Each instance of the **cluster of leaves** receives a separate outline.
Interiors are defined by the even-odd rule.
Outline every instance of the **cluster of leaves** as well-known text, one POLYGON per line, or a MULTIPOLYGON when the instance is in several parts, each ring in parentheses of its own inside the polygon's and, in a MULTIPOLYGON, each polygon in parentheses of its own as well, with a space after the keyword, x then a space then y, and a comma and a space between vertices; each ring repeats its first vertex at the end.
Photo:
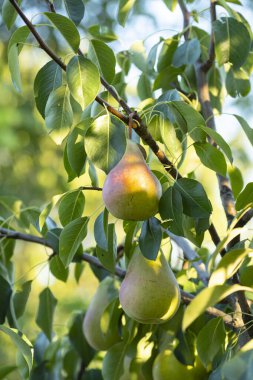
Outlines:
MULTIPOLYGON (((101 170, 106 174, 122 159, 126 146, 126 130, 125 123, 95 101, 102 99, 111 106, 118 107, 113 91, 121 99, 127 99, 126 79, 132 67, 140 71, 136 92, 140 102, 137 108, 153 137, 178 169, 184 165, 185 178, 171 179, 162 166, 153 172, 162 183, 163 193, 159 207, 159 215, 143 222, 124 222, 124 259, 119 255, 116 228, 105 209, 95 219, 93 228, 96 247, 84 247, 83 242, 93 215, 84 216, 85 198, 83 190, 77 189, 55 196, 43 209, 32 207, 25 209, 19 200, 1 196, 1 227, 41 236, 54 252, 49 260, 50 271, 55 278, 66 283, 70 266, 74 266, 74 273, 77 283, 82 273, 83 249, 97 258, 105 269, 90 266, 100 282, 109 272, 114 273, 116 264, 124 269, 137 243, 146 259, 155 260, 162 243, 168 243, 168 235, 172 233, 188 239, 195 247, 211 273, 208 287, 199 279, 189 260, 187 268, 181 265, 177 269, 177 280, 183 290, 198 295, 185 310, 183 304, 172 320, 156 328, 136 323, 124 315, 119 322, 122 340, 108 350, 104 358, 89 346, 82 333, 83 310, 72 317, 67 334, 59 337, 53 333, 53 320, 58 301, 47 286, 40 294, 36 322, 41 331, 33 345, 18 330, 31 289, 31 281, 24 282, 19 290, 13 289, 15 240, 1 239, 0 274, 0 332, 8 335, 18 348, 17 365, 0 369, 0 379, 18 368, 23 379, 52 378, 112 379, 129 378, 134 374, 147 380, 159 379, 156 374, 163 362, 174 371, 174 379, 189 378, 232 379, 237 368, 236 378, 249 378, 252 368, 246 365, 252 357, 252 342, 238 350, 238 336, 226 327, 222 318, 213 319, 203 314, 208 307, 216 304, 229 295, 239 290, 251 292, 253 263, 250 257, 251 244, 243 240, 216 265, 217 254, 234 238, 233 226, 253 204, 253 184, 249 183, 243 190, 242 174, 234 165, 229 172, 228 165, 233 165, 233 155, 230 147, 221 135, 207 127, 197 100, 198 85, 194 67, 200 60, 204 62, 209 58, 210 35, 198 26, 198 12, 192 11, 196 23, 189 28, 189 39, 183 42, 183 32, 166 38, 162 37, 147 53, 143 41, 135 42, 128 51, 121 51, 115 54, 109 43, 118 39, 113 29, 117 21, 121 26, 125 25, 129 13, 136 5, 134 0, 119 0, 117 20, 110 16, 103 26, 96 24, 83 29, 82 24, 85 8, 83 1, 64 0, 61 14, 45 11, 41 15, 50 32, 47 44, 51 45, 51 37, 60 34, 63 39, 55 50, 60 54, 64 51, 64 60, 49 60, 38 72, 34 81, 34 96, 37 109, 43 119, 51 137, 64 147, 64 166, 70 182, 86 172, 93 187, 98 187, 101 170), (187 169, 187 155, 191 144, 199 164, 223 176, 229 173, 238 216, 214 252, 208 252, 203 244, 205 233, 209 227, 213 207, 202 184, 197 179, 195 173, 187 169), (80 29, 89 37, 86 53, 80 52, 80 29), (241 285, 228 285, 227 281, 240 269, 241 285), (107 91, 101 91, 101 77, 107 84, 107 91), (59 226, 52 216, 54 210, 58 210, 59 226), (184 93, 194 95, 186 98, 184 93)), ((217 4, 228 13, 213 23, 216 60, 208 75, 208 81, 212 106, 218 113, 222 112, 224 88, 230 96, 247 95, 250 90, 249 78, 253 66, 251 46, 252 32, 245 18, 228 4, 241 2, 217 0, 217 4)), ((15 29, 10 38, 8 46, 8 62, 13 83, 17 91, 22 91, 22 79, 19 67, 19 57, 26 43, 32 39, 31 29, 26 25, 15 29)), ((4 0, 1 16, 9 30, 14 26, 17 14, 9 0, 4 0)), ((253 131, 241 116, 235 116, 253 146, 253 131)), ((171 11, 176 8, 177 0, 163 0, 171 11)), ((108 328, 105 309, 100 322, 108 328)), ((224 304, 219 307, 225 312, 231 312, 230 305, 224 304)), ((39 22, 32 27, 40 32, 39 22)), ((86 1, 86 6, 92 5, 92 1, 86 1)), ((100 9, 107 5, 103 1, 100 9)))

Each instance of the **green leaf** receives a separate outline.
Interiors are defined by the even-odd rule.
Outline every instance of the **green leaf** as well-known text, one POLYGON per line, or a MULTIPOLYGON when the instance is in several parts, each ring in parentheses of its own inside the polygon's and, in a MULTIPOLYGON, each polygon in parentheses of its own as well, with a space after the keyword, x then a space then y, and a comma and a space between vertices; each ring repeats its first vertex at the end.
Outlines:
POLYGON ((75 53, 78 49, 80 44, 80 36, 78 31, 74 23, 68 18, 59 14, 55 13, 48 12, 44 12, 44 14, 56 28, 62 35, 68 43, 75 53))
POLYGON ((13 299, 14 306, 16 318, 20 318, 23 315, 31 290, 32 281, 27 281, 23 283, 20 289, 15 292, 13 299))
POLYGON ((152 98, 152 90, 151 83, 148 76, 146 74, 142 73, 139 78, 137 86, 138 94, 141 100, 144 100, 148 98, 152 98))
POLYGON ((6 316, 9 309, 9 305, 12 292, 12 289, 9 283, 5 278, 0 275, 0 301, 1 299, 0 306, 0 324, 3 324, 5 321, 6 316))
POLYGON ((68 137, 66 146, 68 159, 70 165, 72 169, 76 174, 79 177, 82 173, 84 169, 86 161, 86 153, 84 147, 84 139, 85 131, 82 129, 86 126, 90 124, 90 123, 85 120, 77 125, 71 132, 68 137))
POLYGON ((175 117, 183 133, 186 125, 189 134, 194 141, 205 142, 206 134, 200 126, 205 126, 205 121, 199 112, 197 112, 194 108, 187 104, 181 101, 172 101, 169 106, 175 117), (178 114, 182 118, 181 123, 178 118, 178 114))
POLYGON ((68 336, 71 343, 74 348, 81 358, 86 367, 87 367, 90 361, 91 361, 95 354, 95 350, 92 349, 87 342, 83 333, 83 326, 82 328, 84 316, 83 313, 77 312, 79 313, 76 313, 73 319, 71 326, 70 325, 68 336))
POLYGON ((29 372, 31 371, 33 363, 33 350, 32 345, 31 343, 23 333, 15 329, 9 328, 6 326, 1 325, 3 326, 0 326, 0 331, 1 331, 9 336, 14 344, 18 350, 23 356, 25 361, 26 361, 29 372))
POLYGON ((81 262, 77 262, 75 265, 74 276, 77 283, 79 283, 79 281, 83 272, 83 271, 85 268, 85 264, 81 262))
POLYGON ((10 366, 6 365, 8 366, 2 366, 0 369, 0 378, 1 380, 5 380, 7 375, 11 373, 12 372, 18 368, 15 366, 10 366))
POLYGON ((105 249, 101 248, 97 244, 96 251, 97 256, 104 267, 111 272, 114 273, 115 269, 117 252, 117 237, 115 231, 115 225, 111 223, 107 225, 106 232, 107 248, 105 249))
POLYGON ((97 40, 95 39, 91 39, 89 45, 88 56, 91 61, 94 62, 99 69, 101 74, 108 83, 110 83, 113 81, 115 74, 116 59, 113 50, 106 44, 102 41, 97 40))
POLYGON ((153 217, 145 221, 144 221, 139 239, 139 243, 140 249, 142 253, 147 259, 152 260, 156 260, 159 251, 162 238, 162 231, 160 222, 157 218, 153 217))
POLYGON ((175 36, 174 36, 165 40, 164 41, 158 59, 157 67, 159 73, 160 72, 165 69, 172 64, 173 56, 177 48, 179 41, 179 39, 177 35, 175 36))
POLYGON ((14 45, 9 49, 8 54, 8 63, 11 76, 13 84, 15 88, 18 92, 21 92, 22 90, 21 78, 19 66, 19 53, 17 45, 14 45))
POLYGON ((232 63, 236 69, 242 66, 245 62, 248 56, 250 50, 251 42, 251 38, 249 33, 245 25, 241 22, 232 17, 223 17, 213 23, 214 36, 215 40, 215 49, 217 61, 220 66, 228 62, 232 63))
POLYGON ((219 318, 215 318, 210 320, 200 331, 197 338, 197 349, 199 357, 202 363, 206 368, 210 369, 211 364, 211 368, 215 368, 215 362, 219 354, 220 360, 225 351, 226 332, 223 320, 220 316, 219 318))
POLYGON ((171 11, 175 11, 174 10, 176 6, 178 1, 176 0, 163 0, 163 1, 166 5, 171 11))
POLYGON ((47 287, 40 293, 39 298, 39 306, 37 315, 36 320, 37 325, 40 327, 48 339, 49 340, 51 341, 53 337, 53 319, 55 308, 57 303, 57 299, 54 296, 49 288, 47 287))
POLYGON ((136 0, 119 0, 119 5, 118 10, 117 19, 120 25, 121 25, 124 27, 129 14, 134 5, 136 0))
POLYGON ((96 219, 94 225, 94 234, 95 240, 98 246, 104 250, 107 250, 108 246, 107 236, 108 222, 108 211, 105 209, 104 211, 100 213, 98 217, 96 219))
POLYGON ((146 63, 147 58, 145 46, 144 47, 144 42, 141 40, 137 40, 131 45, 130 52, 131 61, 133 62, 135 66, 143 72, 145 72, 147 67, 146 66, 147 61, 146 63))
POLYGON ((85 198, 82 191, 80 190, 74 190, 76 191, 69 192, 62 197, 59 206, 59 218, 62 225, 64 226, 66 225, 75 219, 76 219, 82 216, 84 208, 85 202, 85 198))
POLYGON ((241 210, 252 203, 253 201, 253 182, 249 182, 243 190, 239 195, 236 201, 236 210, 241 210))
POLYGON ((182 325, 182 329, 185 331, 191 324, 193 322, 203 313, 204 313, 207 308, 213 306, 226 297, 235 292, 240 291, 246 291, 253 292, 252 288, 242 286, 235 284, 237 285, 219 285, 212 287, 206 288, 199 293, 191 302, 186 308, 183 319, 182 325))
POLYGON ((239 169, 235 166, 230 166, 228 172, 230 181, 233 193, 235 198, 237 198, 238 194, 242 191, 244 183, 243 179, 242 174, 239 169))
POLYGON ((206 133, 206 134, 210 136, 214 141, 223 151, 226 155, 232 165, 233 160, 231 148, 230 147, 220 134, 216 132, 216 131, 212 129, 207 127, 201 126, 201 130, 202 128, 206 133))
POLYGON ((123 123, 118 119, 107 114, 96 119, 88 130, 85 137, 85 149, 87 153, 88 158, 92 161, 94 165, 102 170, 107 173, 118 163, 125 153, 126 145, 125 127, 123 123))
POLYGON ((94 101, 99 91, 100 87, 100 79, 99 72, 95 64, 94 64, 88 59, 81 56, 74 56, 69 62, 67 66, 67 82, 71 93, 75 100, 81 105, 82 109, 85 109, 88 105, 94 101))
POLYGON ((80 245, 86 236, 87 234, 87 226, 89 219, 88 217, 83 217, 76 219, 71 222, 64 227, 60 236, 59 247, 59 254, 60 258, 65 266, 66 268, 70 264, 72 260, 80 245))
POLYGON ((171 90, 172 88, 171 82, 173 82, 177 80, 177 76, 182 74, 183 70, 182 68, 178 68, 171 66, 167 66, 166 68, 160 71, 155 80, 153 85, 153 89, 154 91, 160 88, 162 88, 164 90, 171 90))
POLYGON ((180 178, 175 184, 176 189, 181 193, 183 204, 183 210, 186 215, 194 217, 201 218, 209 217, 212 211, 212 207, 210 202, 202 185, 197 181, 192 179, 184 178, 180 178))
POLYGON ((69 272, 69 268, 65 268, 61 260, 57 254, 50 259, 49 264, 50 270, 53 275, 59 280, 63 282, 66 282, 68 278, 69 272))
POLYGON ((124 372, 124 361, 128 345, 126 342, 122 342, 114 345, 108 350, 103 361, 102 373, 103 377, 104 380, 116 380, 120 379, 124 372))
POLYGON ((238 69, 234 71, 231 67, 226 76, 226 88, 228 93, 231 97, 246 96, 248 95, 251 89, 251 86, 249 76, 243 68, 238 69))
POLYGON ((209 143, 194 143, 194 147, 197 154, 202 164, 225 177, 227 172, 227 165, 223 153, 209 143))
POLYGON ((69 17, 76 25, 80 24, 80 23, 84 16, 85 9, 84 4, 82 0, 64 0, 64 4, 69 17))
POLYGON ((169 226, 168 224, 168 229, 172 232, 177 235, 184 236, 182 215, 183 213, 183 206, 181 194, 176 188, 177 187, 173 186, 167 189, 162 196, 159 203, 159 211, 161 216, 163 220, 168 220, 169 226))
POLYGON ((36 105, 38 110, 44 119, 45 116, 45 109, 48 98, 50 93, 62 85, 62 70, 59 66, 55 61, 49 61, 40 69, 35 78, 34 85, 34 92, 36 105))
POLYGON ((105 42, 111 42, 117 40, 118 38, 117 36, 111 28, 107 26, 98 24, 100 25, 93 25, 88 28, 88 32, 94 37, 105 42))
MULTIPOLYGON (((4 0, 3 4, 2 5, 2 16, 3 20, 6 25, 8 29, 11 29, 15 21, 17 16, 17 12, 9 0, 4 0)), ((21 0, 17 0, 17 2, 19 5, 21 4, 21 0)))
POLYGON ((225 256, 223 257, 222 258, 217 267, 212 274, 210 278, 208 286, 221 285, 225 283, 227 279, 231 278, 237 271, 240 267, 245 257, 249 255, 249 253, 252 253, 252 249, 240 248, 242 249, 235 249, 227 252, 225 256))
POLYGON ((73 113, 72 108, 70 102, 70 95, 68 87, 64 85, 60 87, 51 92, 51 93, 46 104, 45 113, 45 120, 47 128, 51 131, 58 130, 62 131, 65 138, 66 132, 66 128, 67 130, 71 127, 73 120, 73 113))
POLYGON ((201 52, 199 40, 195 38, 191 39, 193 40, 186 41, 181 45, 177 48, 173 56, 172 65, 175 67, 179 67, 185 65, 194 64, 200 56, 201 52))
POLYGON ((253 130, 246 121, 243 117, 234 114, 235 118, 237 119, 245 133, 251 144, 253 147, 253 130))

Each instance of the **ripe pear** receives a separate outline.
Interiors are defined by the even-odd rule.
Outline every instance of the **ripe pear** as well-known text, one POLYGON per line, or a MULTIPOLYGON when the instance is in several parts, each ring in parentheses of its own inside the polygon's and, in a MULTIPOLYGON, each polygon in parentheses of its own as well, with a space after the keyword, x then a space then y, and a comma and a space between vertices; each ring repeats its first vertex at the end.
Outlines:
POLYGON ((109 349, 113 345, 121 340, 118 330, 118 322, 121 311, 113 301, 117 301, 118 291, 117 285, 114 279, 108 276, 100 283, 96 292, 86 312, 83 323, 83 332, 90 346, 99 351, 109 349))
POLYGON ((137 144, 128 139, 126 150, 124 155, 120 161, 109 173, 105 181, 102 195, 106 207, 112 215, 120 219, 127 220, 145 220, 155 215, 158 210, 158 205, 162 192, 161 184, 148 167, 141 151, 137 144))
POLYGON ((119 298, 123 309, 128 316, 141 323, 152 324, 157 324, 164 323, 175 314, 180 304, 180 290, 174 275, 163 253, 159 253, 156 260, 149 260, 144 257, 137 247, 133 255, 128 266, 126 275, 120 287, 119 298))

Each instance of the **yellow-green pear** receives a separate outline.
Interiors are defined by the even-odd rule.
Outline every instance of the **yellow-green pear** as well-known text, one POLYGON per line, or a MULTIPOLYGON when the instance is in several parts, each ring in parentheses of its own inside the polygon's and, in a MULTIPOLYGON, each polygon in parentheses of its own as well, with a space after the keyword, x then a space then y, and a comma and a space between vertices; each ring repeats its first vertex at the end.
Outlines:
POLYGON ((111 277, 108 276, 100 283, 96 292, 88 308, 84 318, 83 329, 84 334, 90 346, 99 351, 109 349, 113 345, 121 340, 118 330, 118 320, 121 313, 120 308, 114 309, 118 306, 112 301, 117 299, 118 293, 118 289, 116 281, 111 277))
POLYGON ((159 252, 156 260, 149 260, 144 257, 138 247, 133 254, 127 269, 126 275, 121 285, 120 290, 119 297, 121 305, 126 314, 133 319, 141 323, 154 324, 164 323, 175 314, 180 304, 180 290, 174 275, 163 253, 159 252))
POLYGON ((167 379, 180 380, 198 380, 194 376, 194 368, 191 366, 186 366, 177 360, 172 350, 167 349, 161 352, 156 358, 154 362, 152 372, 154 380, 163 380, 167 379))
POLYGON ((156 214, 158 210, 158 205, 162 192, 161 184, 148 167, 141 151, 137 144, 128 139, 126 150, 124 155, 120 161, 109 173, 105 181, 103 188, 103 199, 106 207, 112 215, 120 219, 127 220, 145 220, 156 214))

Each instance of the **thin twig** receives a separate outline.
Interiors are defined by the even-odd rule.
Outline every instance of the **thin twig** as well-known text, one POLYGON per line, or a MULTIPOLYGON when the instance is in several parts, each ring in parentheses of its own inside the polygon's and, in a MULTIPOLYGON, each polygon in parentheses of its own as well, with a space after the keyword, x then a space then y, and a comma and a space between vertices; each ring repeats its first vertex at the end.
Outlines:
POLYGON ((201 67, 204 72, 206 73, 209 71, 213 64, 215 59, 215 43, 214 38, 213 23, 215 22, 216 18, 216 0, 210 0, 210 6, 211 26, 211 37, 209 49, 209 56, 206 62, 203 63, 201 67))
POLYGON ((82 186, 78 189, 83 190, 89 190, 93 191, 92 190, 96 191, 100 191, 104 190, 100 187, 92 186, 82 186))

